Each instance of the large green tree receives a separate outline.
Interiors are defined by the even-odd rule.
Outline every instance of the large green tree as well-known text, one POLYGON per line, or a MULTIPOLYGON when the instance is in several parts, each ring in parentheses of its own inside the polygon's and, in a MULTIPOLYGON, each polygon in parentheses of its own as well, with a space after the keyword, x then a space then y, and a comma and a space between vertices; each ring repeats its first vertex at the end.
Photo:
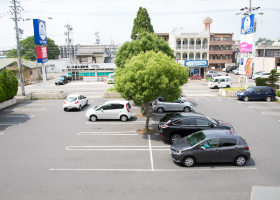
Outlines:
POLYGON ((276 89, 277 87, 277 85, 275 84, 279 79, 279 74, 278 74, 276 69, 272 69, 270 73, 270 75, 268 79, 267 80, 268 84, 267 85, 272 87, 276 89))
POLYGON ((157 35, 153 33, 143 32, 145 33, 140 33, 137 38, 137 39, 130 42, 126 42, 121 46, 116 54, 116 56, 115 63, 118 68, 123 68, 127 60, 128 61, 129 60, 134 56, 138 55, 141 51, 145 52, 151 50, 157 52, 161 51, 171 58, 175 58, 174 53, 174 51, 170 48, 168 44, 163 38, 159 39, 157 35))
POLYGON ((149 114, 148 103, 160 96, 165 98, 168 101, 173 101, 177 99, 180 95, 182 91, 181 86, 187 82, 188 78, 188 73, 187 68, 182 66, 173 59, 162 52, 157 53, 153 51, 149 51, 145 53, 142 52, 128 61, 123 68, 118 68, 116 72, 115 79, 115 88, 117 92, 121 93, 122 97, 128 100, 133 100, 136 105, 144 105, 145 109, 147 112, 147 118, 145 128, 147 132, 149 129, 149 114))
POLYGON ((132 28, 131 39, 135 41, 139 33, 147 32, 152 33, 154 33, 153 26, 151 24, 151 20, 147 11, 146 8, 139 7, 136 18, 134 19, 133 30, 132 28))
MULTIPOLYGON (((21 56, 28 60, 35 61, 36 59, 36 47, 34 39, 34 36, 32 36, 20 41, 21 52, 20 50, 20 52, 21 56)), ((47 39, 47 45, 45 45, 47 48, 48 58, 51 59, 58 59, 60 52, 58 45, 56 45, 52 39, 48 38, 47 39)), ((7 57, 10 58, 17 58, 17 49, 13 49, 9 51, 8 52, 7 57)))

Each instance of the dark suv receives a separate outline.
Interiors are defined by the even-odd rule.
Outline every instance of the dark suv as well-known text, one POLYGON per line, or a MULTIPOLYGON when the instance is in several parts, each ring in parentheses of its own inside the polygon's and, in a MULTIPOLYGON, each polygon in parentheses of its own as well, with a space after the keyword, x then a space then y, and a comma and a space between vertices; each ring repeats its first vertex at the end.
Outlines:
POLYGON ((257 86, 248 88, 244 91, 238 91, 236 94, 236 95, 239 99, 243 99, 244 101, 255 100, 264 100, 268 101, 275 100, 275 95, 276 97, 275 91, 272 87, 264 86, 257 86))
POLYGON ((238 68, 238 66, 232 66, 226 69, 227 74, 228 73, 229 73, 238 68))
POLYGON ((59 76, 55 81, 55 85, 63 84, 63 86, 66 82, 67 84, 68 77, 66 76, 59 76))
POLYGON ((245 140, 236 133, 228 130, 219 130, 209 130, 199 131, 181 139, 176 141, 175 144, 171 145, 171 156, 174 162, 181 163, 186 167, 190 167, 197 163, 225 162, 234 162, 238 166, 242 166, 246 164, 246 161, 249 161, 251 156, 248 145, 245 140))
POLYGON ((158 130, 161 137, 173 143, 184 136, 186 136, 198 131, 202 130, 217 129, 225 129, 234 131, 233 127, 227 123, 220 121, 222 120, 213 119, 197 113, 175 113, 173 114, 166 114, 166 116, 161 119, 158 126, 158 130))

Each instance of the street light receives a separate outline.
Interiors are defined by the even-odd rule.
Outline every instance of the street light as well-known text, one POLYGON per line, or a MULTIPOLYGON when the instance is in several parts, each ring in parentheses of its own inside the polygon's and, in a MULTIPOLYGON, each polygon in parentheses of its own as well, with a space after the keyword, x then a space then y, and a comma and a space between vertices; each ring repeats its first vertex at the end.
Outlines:
POLYGON ((263 78, 264 65, 265 55, 266 41, 267 40, 263 40, 261 43, 265 45, 264 47, 263 60, 263 65, 262 76, 263 78))

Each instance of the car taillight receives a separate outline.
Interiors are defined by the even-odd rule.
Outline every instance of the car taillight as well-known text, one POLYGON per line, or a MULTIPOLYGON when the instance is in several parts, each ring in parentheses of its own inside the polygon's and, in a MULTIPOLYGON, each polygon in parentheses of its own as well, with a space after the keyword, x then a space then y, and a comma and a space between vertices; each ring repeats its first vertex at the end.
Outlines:
POLYGON ((65 104, 66 104, 65 100, 64 103, 65 104))
POLYGON ((128 113, 129 111, 128 104, 126 104, 126 107, 128 113))
POLYGON ((76 101, 75 104, 79 103, 79 101, 76 101))
POLYGON ((161 125, 161 128, 167 128, 169 126, 165 125, 161 125))
POLYGON ((246 145, 245 149, 249 150, 249 147, 247 146, 246 145))
POLYGON ((156 102, 155 100, 154 105, 157 105, 157 101, 156 102))

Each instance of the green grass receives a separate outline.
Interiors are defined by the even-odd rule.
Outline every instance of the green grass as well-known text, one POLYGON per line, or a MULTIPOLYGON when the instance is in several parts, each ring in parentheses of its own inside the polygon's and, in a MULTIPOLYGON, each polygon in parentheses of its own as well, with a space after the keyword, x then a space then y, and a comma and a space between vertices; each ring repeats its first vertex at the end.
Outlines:
POLYGON ((245 90, 245 87, 239 87, 231 88, 233 87, 229 88, 223 88, 224 90, 229 91, 240 91, 245 90))

